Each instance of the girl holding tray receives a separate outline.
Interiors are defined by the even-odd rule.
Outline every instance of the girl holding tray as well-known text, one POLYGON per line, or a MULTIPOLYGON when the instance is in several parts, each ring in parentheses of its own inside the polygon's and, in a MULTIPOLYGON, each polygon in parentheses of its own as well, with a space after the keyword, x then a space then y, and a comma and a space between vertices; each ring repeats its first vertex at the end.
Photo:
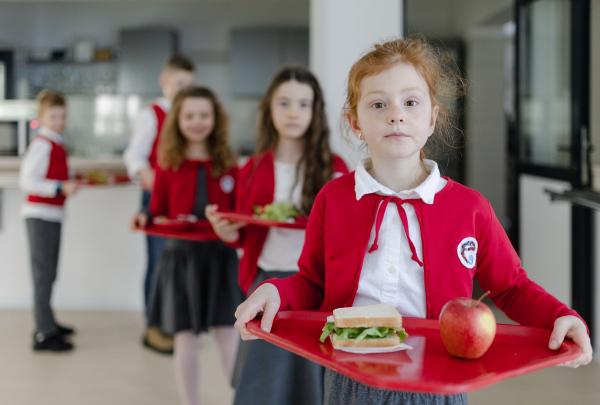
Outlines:
MULTIPOLYGON (((233 326, 235 308, 243 299, 243 294, 237 283, 238 258, 235 249, 227 246, 210 230, 205 236, 208 241, 202 242, 168 239, 157 265, 149 307, 149 325, 159 327, 166 333, 174 335, 174 361, 176 378, 183 403, 189 405, 198 403, 198 353, 199 335, 210 328, 214 330, 226 371, 231 378, 239 339, 233 326)), ((204 219, 205 206, 213 204, 224 210, 233 210, 235 203, 235 190, 238 172, 234 155, 229 145, 228 118, 213 92, 206 88, 193 86, 180 91, 175 98, 163 129, 158 153, 159 165, 157 169, 149 213, 137 214, 132 221, 138 227, 144 227, 152 215, 175 218, 181 215, 195 215, 200 220, 204 219)))
MULTIPOLYGON (((253 206, 262 206, 275 202, 289 202, 299 208, 301 215, 309 215, 317 192, 331 179, 348 172, 345 162, 329 150, 329 134, 321 89, 314 75, 306 69, 288 66, 275 75, 261 104, 258 131, 258 146, 255 154, 240 171, 236 211, 253 215, 253 206)), ((263 341, 243 342, 239 351, 233 382, 239 393, 234 400, 234 405, 277 405, 284 404, 321 405, 323 400, 323 367, 263 341)), ((206 214, 216 233, 225 241, 243 247, 244 253, 240 263, 239 282, 245 293, 251 292, 259 283, 272 278, 282 279, 298 273, 298 261, 305 238, 305 230, 269 228, 230 222, 219 217, 214 206, 209 206, 206 214)))
MULTIPOLYGON (((261 285, 238 309, 236 326, 245 340, 257 338, 248 332, 246 324, 259 313, 263 313, 261 329, 269 331, 278 310, 312 310, 331 311, 336 308, 384 303, 393 304, 403 316, 438 319, 444 304, 455 297, 471 297, 473 277, 487 290, 496 306, 518 323, 552 330, 548 348, 557 350, 566 336, 583 348, 581 357, 567 365, 574 367, 591 362, 592 350, 585 323, 577 314, 529 279, 488 201, 475 191, 441 176, 437 164, 425 158, 431 145, 450 136, 450 124, 444 102, 461 88, 462 81, 444 69, 432 47, 420 39, 404 39, 378 44, 355 63, 350 71, 344 112, 351 134, 368 146, 371 157, 362 161, 354 172, 329 182, 317 196, 309 220, 298 274, 282 280, 272 279, 261 285)), ((325 404, 466 404, 466 394, 450 396, 389 391, 372 388, 328 369, 325 373, 325 404)))

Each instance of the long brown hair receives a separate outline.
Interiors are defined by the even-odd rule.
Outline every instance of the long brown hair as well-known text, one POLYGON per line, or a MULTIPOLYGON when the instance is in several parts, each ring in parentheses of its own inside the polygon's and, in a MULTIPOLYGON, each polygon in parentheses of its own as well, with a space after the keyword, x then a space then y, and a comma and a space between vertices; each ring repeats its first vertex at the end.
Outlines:
POLYGON ((448 150, 461 144, 463 135, 453 121, 452 116, 461 113, 457 111, 451 111, 447 106, 455 99, 466 94, 467 82, 460 76, 458 72, 442 61, 438 51, 422 37, 395 39, 376 44, 353 65, 349 73, 347 84, 347 96, 342 114, 342 125, 347 127, 347 114, 357 117, 357 105, 361 97, 360 84, 363 78, 376 75, 401 62, 412 64, 416 70, 425 80, 428 86, 432 107, 439 107, 435 128, 420 154, 421 159, 439 157, 445 154, 448 150))
POLYGON ((235 156, 229 144, 229 120, 225 111, 222 107, 214 93, 208 88, 196 86, 190 86, 178 92, 173 102, 161 132, 158 154, 158 161, 161 168, 178 170, 185 159, 185 152, 187 145, 187 141, 180 130, 178 120, 183 102, 186 98, 203 98, 209 100, 213 106, 214 118, 214 128, 206 140, 207 147, 212 163, 211 175, 218 177, 236 165, 235 156))
POLYGON ((266 94, 261 101, 259 109, 258 135, 256 153, 261 154, 276 148, 279 138, 272 119, 271 104, 273 95, 279 86, 284 83, 293 80, 308 85, 313 89, 314 95, 312 110, 312 120, 306 132, 303 136, 303 145, 302 156, 297 166, 296 173, 296 182, 298 178, 299 168, 304 167, 304 173, 302 181, 301 212, 306 215, 310 212, 316 196, 323 186, 332 178, 333 170, 333 160, 329 145, 329 130, 326 117, 324 100, 321 89, 315 76, 305 68, 299 67, 285 67, 275 74, 270 84, 266 94))

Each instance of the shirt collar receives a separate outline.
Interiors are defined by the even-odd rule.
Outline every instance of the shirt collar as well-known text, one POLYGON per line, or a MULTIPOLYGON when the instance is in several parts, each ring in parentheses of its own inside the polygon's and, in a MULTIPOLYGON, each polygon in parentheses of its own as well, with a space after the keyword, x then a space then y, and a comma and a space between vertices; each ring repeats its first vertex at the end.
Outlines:
POLYGON ((355 191, 357 201, 361 199, 364 195, 373 193, 381 195, 395 196, 402 199, 412 199, 421 198, 426 204, 433 204, 435 194, 441 177, 437 163, 431 160, 424 159, 423 162, 429 172, 428 177, 418 186, 410 190, 404 190, 397 193, 377 182, 367 171, 365 167, 367 159, 363 159, 359 163, 355 173, 355 191))
POLYGON ((49 128, 44 126, 41 126, 38 132, 38 134, 43 136, 57 143, 61 144, 63 143, 63 139, 62 135, 55 132, 49 128))

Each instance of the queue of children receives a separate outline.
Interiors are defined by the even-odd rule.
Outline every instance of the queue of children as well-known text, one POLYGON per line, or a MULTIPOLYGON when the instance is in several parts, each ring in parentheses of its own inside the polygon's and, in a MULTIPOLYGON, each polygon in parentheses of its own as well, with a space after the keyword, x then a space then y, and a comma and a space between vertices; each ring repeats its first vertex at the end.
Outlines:
MULTIPOLYGON (((444 103, 458 89, 454 74, 445 70, 434 49, 422 39, 396 39, 375 45, 353 65, 348 77, 347 99, 343 111, 347 131, 368 149, 369 156, 350 174, 342 159, 330 151, 324 99, 316 77, 304 68, 282 68, 274 77, 260 105, 256 153, 239 169, 229 143, 228 116, 211 89, 191 85, 194 68, 174 69, 188 72, 172 83, 165 79, 165 125, 156 109, 145 117, 154 124, 137 138, 147 153, 137 155, 137 164, 127 163, 130 174, 141 177, 148 206, 132 218, 132 228, 145 227, 155 216, 191 215, 210 224, 201 243, 168 238, 152 269, 147 293, 148 326, 174 336, 174 371, 183 404, 198 404, 198 334, 212 329, 216 335, 227 376, 236 390, 234 404, 466 404, 466 393, 452 396, 377 390, 260 340, 246 329, 246 323, 262 312, 261 328, 268 331, 280 309, 330 311, 335 308, 390 303, 404 316, 438 319, 442 306, 454 297, 471 296, 474 277, 484 289, 491 291, 491 300, 514 321, 550 330, 549 349, 558 349, 565 338, 573 339, 583 350, 580 358, 568 364, 573 367, 589 363, 592 351, 584 320, 529 279, 488 201, 478 193, 442 175, 436 163, 428 158, 430 139, 451 137, 450 118, 444 103), (309 216, 307 230, 265 228, 222 219, 219 210, 253 213, 253 206, 285 201, 295 205, 301 214, 309 216), (457 247, 466 241, 476 241, 476 265, 466 264, 457 256, 457 247)), ((46 299, 51 277, 39 276, 56 271, 51 257, 57 249, 64 198, 78 190, 76 184, 69 182, 59 135, 65 128, 41 120, 44 129, 28 150, 29 157, 45 155, 41 163, 24 165, 21 186, 34 196, 28 199, 27 223, 32 251, 32 270, 36 284, 36 345, 67 345, 62 330, 70 332, 52 319, 46 299), (40 239, 53 235, 52 252, 39 248, 40 239)), ((125 161, 134 162, 136 140, 132 139, 125 161)), ((47 110, 40 108, 40 120, 47 110)))
MULTIPOLYGON (((591 362, 592 351, 586 325, 577 314, 529 279, 488 201, 477 192, 441 176, 436 162, 426 159, 428 138, 446 136, 449 123, 444 101, 453 82, 430 45, 419 39, 399 39, 378 44, 356 62, 350 70, 343 118, 348 124, 350 134, 368 147, 371 157, 361 161, 354 172, 329 182, 317 196, 311 212, 297 274, 283 279, 272 278, 260 285, 238 309, 236 326, 245 340, 257 339, 245 328, 248 322, 262 312, 261 329, 270 331, 275 313, 282 309, 331 311, 340 307, 385 303, 393 304, 402 315, 437 319, 444 304, 453 298, 471 296, 474 277, 490 295, 496 306, 517 322, 553 331, 547 346, 556 351, 567 336, 582 348, 582 356, 568 365, 574 367, 591 362), (474 241, 477 247, 475 265, 461 262, 456 248, 466 241, 474 241)), ((466 394, 445 396, 381 390, 370 387, 327 368, 324 381, 324 404, 467 404, 466 394)))

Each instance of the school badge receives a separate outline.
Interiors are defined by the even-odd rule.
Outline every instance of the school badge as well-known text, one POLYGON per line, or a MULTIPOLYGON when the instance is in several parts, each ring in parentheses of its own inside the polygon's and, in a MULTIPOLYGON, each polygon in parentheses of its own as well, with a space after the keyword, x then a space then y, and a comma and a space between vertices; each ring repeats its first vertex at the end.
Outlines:
POLYGON ((234 189, 235 181, 232 176, 228 175, 224 175, 220 180, 220 186, 223 192, 227 194, 231 193, 234 189))
POLYGON ((476 263, 476 257, 478 248, 478 244, 475 238, 471 237, 467 237, 460 242, 457 249, 457 252, 459 259, 464 266, 470 269, 474 267, 476 263))

